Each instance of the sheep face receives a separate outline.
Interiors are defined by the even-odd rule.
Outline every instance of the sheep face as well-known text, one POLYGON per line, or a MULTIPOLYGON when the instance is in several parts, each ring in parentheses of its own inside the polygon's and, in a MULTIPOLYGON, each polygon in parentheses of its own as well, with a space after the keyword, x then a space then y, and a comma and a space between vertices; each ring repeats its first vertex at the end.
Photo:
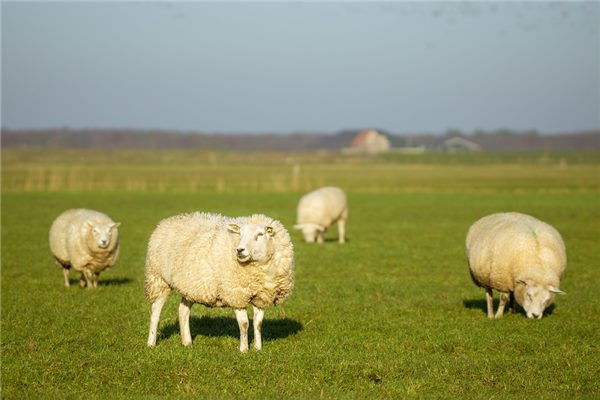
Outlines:
POLYGON ((239 240, 236 247, 236 258, 241 263, 257 262, 262 263, 268 261, 271 257, 273 253, 273 248, 272 239, 274 235, 273 227, 256 224, 248 224, 240 226, 233 224, 228 224, 229 231, 239 236, 239 240))
POLYGON ((535 319, 541 319, 543 315, 545 308, 552 304, 556 294, 565 294, 554 286, 548 286, 540 285, 528 280, 519 280, 518 285, 515 291, 515 295, 525 310, 528 318, 535 319))
POLYGON ((120 224, 120 223, 95 224, 88 221, 86 224, 91 233, 92 238, 93 246, 99 249, 104 250, 108 248, 112 241, 112 237, 117 235, 116 230, 120 224))
POLYGON ((294 226, 294 228, 302 231, 304 238, 305 242, 311 243, 316 242, 320 234, 324 232, 326 228, 316 224, 308 223, 306 224, 298 224, 294 226))

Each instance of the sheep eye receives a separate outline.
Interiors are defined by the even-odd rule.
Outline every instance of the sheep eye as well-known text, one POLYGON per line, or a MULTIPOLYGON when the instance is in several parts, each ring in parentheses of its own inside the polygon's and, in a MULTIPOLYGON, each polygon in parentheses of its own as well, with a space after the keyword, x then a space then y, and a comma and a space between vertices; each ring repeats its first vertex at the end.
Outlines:
POLYGON ((256 236, 255 240, 258 240, 258 238, 264 235, 262 232, 259 232, 256 236))

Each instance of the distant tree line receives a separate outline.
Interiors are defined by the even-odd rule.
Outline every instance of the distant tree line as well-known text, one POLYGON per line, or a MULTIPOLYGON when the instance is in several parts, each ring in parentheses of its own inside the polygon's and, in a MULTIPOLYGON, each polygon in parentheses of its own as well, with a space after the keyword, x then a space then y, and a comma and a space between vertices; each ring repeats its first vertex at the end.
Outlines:
MULTIPOLYGON (((192 148, 218 150, 241 151, 289 151, 293 152, 312 151, 336 151, 349 146, 360 129, 348 129, 333 133, 252 134, 234 133, 208 133, 171 131, 111 129, 70 129, 16 130, 3 128, 1 132, 1 145, 6 148, 104 148, 108 149, 125 148, 158 149, 192 148)), ((479 144, 484 151, 496 152, 505 151, 590 149, 600 149, 600 130, 592 131, 554 134, 541 134, 536 131, 517 132, 506 129, 493 131, 478 130, 470 134, 466 134, 458 130, 449 130, 443 134, 428 134, 392 133, 383 129, 377 130, 388 137, 392 147, 415 147, 422 146, 429 149, 439 148, 440 143, 452 137, 459 136, 479 144)))

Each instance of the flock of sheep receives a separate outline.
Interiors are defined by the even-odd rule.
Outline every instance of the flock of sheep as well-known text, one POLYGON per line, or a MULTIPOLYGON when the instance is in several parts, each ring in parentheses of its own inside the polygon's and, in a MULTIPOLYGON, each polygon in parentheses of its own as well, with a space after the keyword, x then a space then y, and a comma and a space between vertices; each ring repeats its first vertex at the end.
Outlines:
MULTIPOLYGON (((182 295, 178 311, 182 345, 189 346, 192 342, 189 320, 191 305, 198 303, 210 307, 228 307, 234 309, 240 332, 240 351, 247 352, 249 321, 246 309, 251 304, 253 308, 254 347, 258 350, 262 348, 261 331, 265 308, 282 302, 291 294, 294 284, 294 257, 293 246, 289 233, 280 222, 261 214, 232 218, 215 214, 195 212, 173 216, 160 221, 150 236, 145 265, 145 294, 151 305, 150 327, 147 342, 148 346, 155 346, 161 310, 172 290, 182 295)), ((541 318, 545 309, 553 302, 555 294, 562 293, 559 287, 566 265, 566 250, 560 234, 551 226, 533 217, 518 213, 497 213, 482 218, 471 225, 466 238, 466 252, 470 274, 474 282, 486 291, 488 318, 503 316, 505 304, 510 301, 509 310, 513 309, 515 299, 524 309, 528 318, 541 318), (493 288, 501 294, 497 313, 493 312, 493 288)), ((99 273, 115 264, 119 251, 119 224, 103 213, 87 209, 70 209, 57 216, 50 229, 49 241, 52 254, 63 270, 65 286, 69 286, 68 274, 71 267, 81 273, 80 286, 97 287, 99 273)), ((324 187, 307 194, 300 199, 297 210, 297 223, 293 228, 301 230, 306 241, 323 243, 327 228, 337 221, 340 243, 345 243, 345 226, 348 215, 346 195, 340 188, 324 187)))

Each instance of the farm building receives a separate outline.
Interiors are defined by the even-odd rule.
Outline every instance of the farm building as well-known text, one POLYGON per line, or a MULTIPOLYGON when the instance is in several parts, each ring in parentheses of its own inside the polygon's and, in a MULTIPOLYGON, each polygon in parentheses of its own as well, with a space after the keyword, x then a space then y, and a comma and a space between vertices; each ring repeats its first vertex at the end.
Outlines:
POLYGON ((379 154, 388 152, 390 149, 390 141, 386 136, 374 130, 364 130, 359 132, 353 140, 350 148, 343 149, 343 152, 347 154, 379 154))
POLYGON ((446 140, 442 144, 442 151, 454 153, 459 152, 479 152, 483 150, 480 145, 474 142, 461 137, 456 136, 446 140))

